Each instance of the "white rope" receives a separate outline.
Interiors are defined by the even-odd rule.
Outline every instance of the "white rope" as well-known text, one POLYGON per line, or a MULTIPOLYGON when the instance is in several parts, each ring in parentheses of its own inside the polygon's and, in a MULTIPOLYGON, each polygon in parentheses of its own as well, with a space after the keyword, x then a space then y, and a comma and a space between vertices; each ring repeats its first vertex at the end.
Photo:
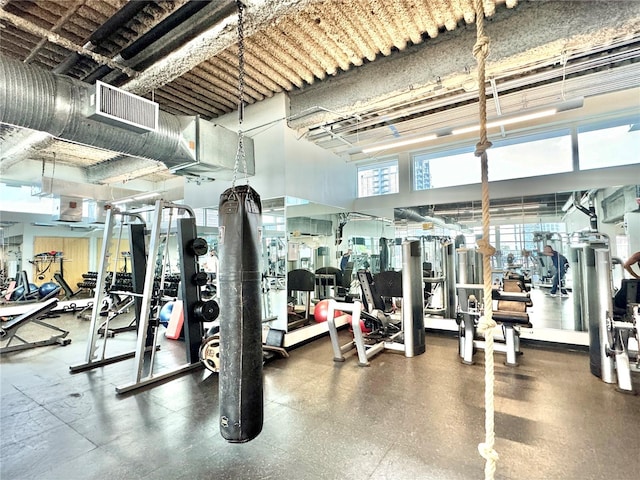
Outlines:
POLYGON ((488 171, 488 159, 486 151, 491 145, 487 138, 487 128, 485 64, 485 60, 489 52, 489 39, 484 32, 484 9, 482 0, 474 0, 476 15, 476 43, 473 49, 473 53, 476 58, 478 66, 479 109, 480 123, 480 140, 476 147, 475 155, 481 157, 482 205, 482 221, 483 237, 478 243, 479 251, 483 254, 484 315, 479 319, 478 331, 483 334, 485 339, 485 441, 478 445, 479 454, 485 459, 485 480, 493 480, 496 469, 498 455, 494 448, 495 439, 494 426, 494 344, 493 335, 496 324, 492 317, 492 282, 490 257, 495 253, 495 249, 490 244, 490 227, 488 171))

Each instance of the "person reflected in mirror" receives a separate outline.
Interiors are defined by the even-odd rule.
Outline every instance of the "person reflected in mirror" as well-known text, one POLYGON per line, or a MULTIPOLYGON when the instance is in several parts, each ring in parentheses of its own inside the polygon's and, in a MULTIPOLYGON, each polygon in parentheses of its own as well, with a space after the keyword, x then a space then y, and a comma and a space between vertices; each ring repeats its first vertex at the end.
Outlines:
POLYGON ((550 256, 555 270, 552 281, 552 287, 550 293, 551 296, 558 296, 558 289, 560 289, 561 296, 569 296, 564 286, 564 279, 568 266, 568 259, 553 249, 553 247, 549 245, 545 245, 543 252, 544 255, 550 256))
POLYGON ((348 263, 349 263, 352 252, 352 250, 348 249, 343 255, 340 262, 340 270, 344 272, 346 269, 348 263))
POLYGON ((209 281, 213 281, 217 279, 218 272, 219 268, 219 259, 216 251, 214 248, 210 248, 209 254, 205 260, 203 267, 204 271, 208 274, 209 281))
POLYGON ((633 277, 640 280, 640 275, 634 271, 632 267, 635 265, 640 273, 640 250, 631 255, 623 265, 624 269, 633 277))

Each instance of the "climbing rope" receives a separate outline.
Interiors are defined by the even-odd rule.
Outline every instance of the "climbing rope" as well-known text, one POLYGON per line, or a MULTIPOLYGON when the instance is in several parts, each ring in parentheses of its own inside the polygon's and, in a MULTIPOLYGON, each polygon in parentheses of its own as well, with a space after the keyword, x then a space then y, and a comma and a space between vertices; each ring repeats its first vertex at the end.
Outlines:
POLYGON ((484 315, 480 318, 478 328, 485 338, 485 441, 478 445, 479 453, 485 460, 485 479, 490 480, 494 478, 498 456, 494 448, 495 439, 494 426, 494 345, 493 334, 496 324, 492 317, 492 288, 491 265, 490 257, 495 254, 495 248, 490 245, 490 225, 488 171, 488 159, 486 151, 491 145, 487 138, 487 124, 485 74, 485 60, 489 52, 489 37, 484 34, 484 9, 482 0, 474 0, 476 15, 476 42, 473 48, 473 54, 477 61, 478 67, 479 107, 480 127, 480 140, 476 146, 475 155, 481 158, 482 209, 482 223, 483 237, 478 243, 479 250, 483 256, 484 310, 484 315))
POLYGON ((238 12, 238 23, 237 27, 238 37, 238 119, 239 126, 238 129, 238 144, 233 173, 232 183, 232 187, 235 191, 235 186, 239 167, 242 165, 245 179, 247 185, 249 184, 242 127, 244 115, 244 101, 245 67, 244 52, 245 48, 244 41, 244 6, 241 0, 236 0, 236 4, 238 12))

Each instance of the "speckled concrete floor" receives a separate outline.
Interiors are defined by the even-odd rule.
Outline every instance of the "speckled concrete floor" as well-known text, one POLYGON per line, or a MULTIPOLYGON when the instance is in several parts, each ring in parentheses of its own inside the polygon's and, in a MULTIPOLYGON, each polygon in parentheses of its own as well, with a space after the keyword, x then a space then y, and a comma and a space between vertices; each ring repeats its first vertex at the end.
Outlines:
MULTIPOLYGON (((158 386, 118 397, 114 388, 132 380, 133 359, 83 373, 69 374, 68 366, 84 361, 88 323, 71 316, 58 319, 72 330, 73 343, 65 347, 48 347, 1 356, 1 405, 0 478, 5 479, 362 479, 483 479, 484 462, 476 447, 484 438, 484 380, 483 353, 477 354, 478 363, 469 367, 458 362, 456 338, 428 332, 426 353, 409 360, 396 353, 384 353, 374 358, 370 367, 359 368, 355 358, 334 364, 328 336, 291 351, 291 357, 266 364, 264 371, 265 422, 261 435, 246 444, 227 444, 218 432, 218 382, 216 376, 200 369, 158 386)), ((497 469, 496 479, 600 479, 635 480, 639 479, 640 397, 622 394, 590 374, 586 352, 551 350, 524 345, 519 368, 506 367, 496 356, 495 392, 497 469)), ((158 356, 159 367, 185 361, 179 344, 170 344, 158 356)), ((122 333, 112 340, 115 348, 133 348, 133 333, 122 333)))

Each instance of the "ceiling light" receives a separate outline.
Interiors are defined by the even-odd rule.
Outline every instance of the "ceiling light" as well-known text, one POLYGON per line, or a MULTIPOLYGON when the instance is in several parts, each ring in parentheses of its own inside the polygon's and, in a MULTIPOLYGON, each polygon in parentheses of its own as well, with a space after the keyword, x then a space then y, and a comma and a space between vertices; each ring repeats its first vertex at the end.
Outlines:
POLYGON ((152 198, 160 196, 160 193, 156 192, 148 192, 150 193, 141 194, 126 198, 122 199, 112 202, 112 205, 123 205, 129 203, 152 198))
POLYGON ((540 208, 540 205, 536 205, 530 204, 532 205, 521 205, 513 206, 497 207, 496 211, 497 210, 510 211, 533 210, 536 210, 540 208))
MULTIPOLYGON (((527 114, 519 115, 512 117, 501 118, 487 122, 486 127, 488 128, 492 128, 500 126, 504 126, 550 116, 554 115, 558 112, 558 108, 551 108, 540 111, 527 114)), ((453 135, 468 133, 480 130, 480 125, 472 125, 451 130, 453 135)))
POLYGON ((144 194, 140 195, 137 195, 132 198, 135 200, 140 200, 152 198, 159 196, 160 194, 156 192, 151 192, 149 193, 144 194))
POLYGON ((372 147, 368 147, 362 150, 362 153, 371 153, 394 148, 411 145, 423 142, 432 140, 438 137, 436 134, 430 134, 424 136, 408 139, 372 147))
MULTIPOLYGON (((583 107, 584 100, 581 96, 564 102, 514 114, 506 115, 491 119, 487 123, 487 128, 493 128, 549 117, 559 113, 583 107)), ((479 124, 475 124, 464 126, 440 129, 437 131, 426 135, 364 148, 360 152, 366 154, 420 143, 452 135, 458 135, 477 131, 481 128, 479 124)))

